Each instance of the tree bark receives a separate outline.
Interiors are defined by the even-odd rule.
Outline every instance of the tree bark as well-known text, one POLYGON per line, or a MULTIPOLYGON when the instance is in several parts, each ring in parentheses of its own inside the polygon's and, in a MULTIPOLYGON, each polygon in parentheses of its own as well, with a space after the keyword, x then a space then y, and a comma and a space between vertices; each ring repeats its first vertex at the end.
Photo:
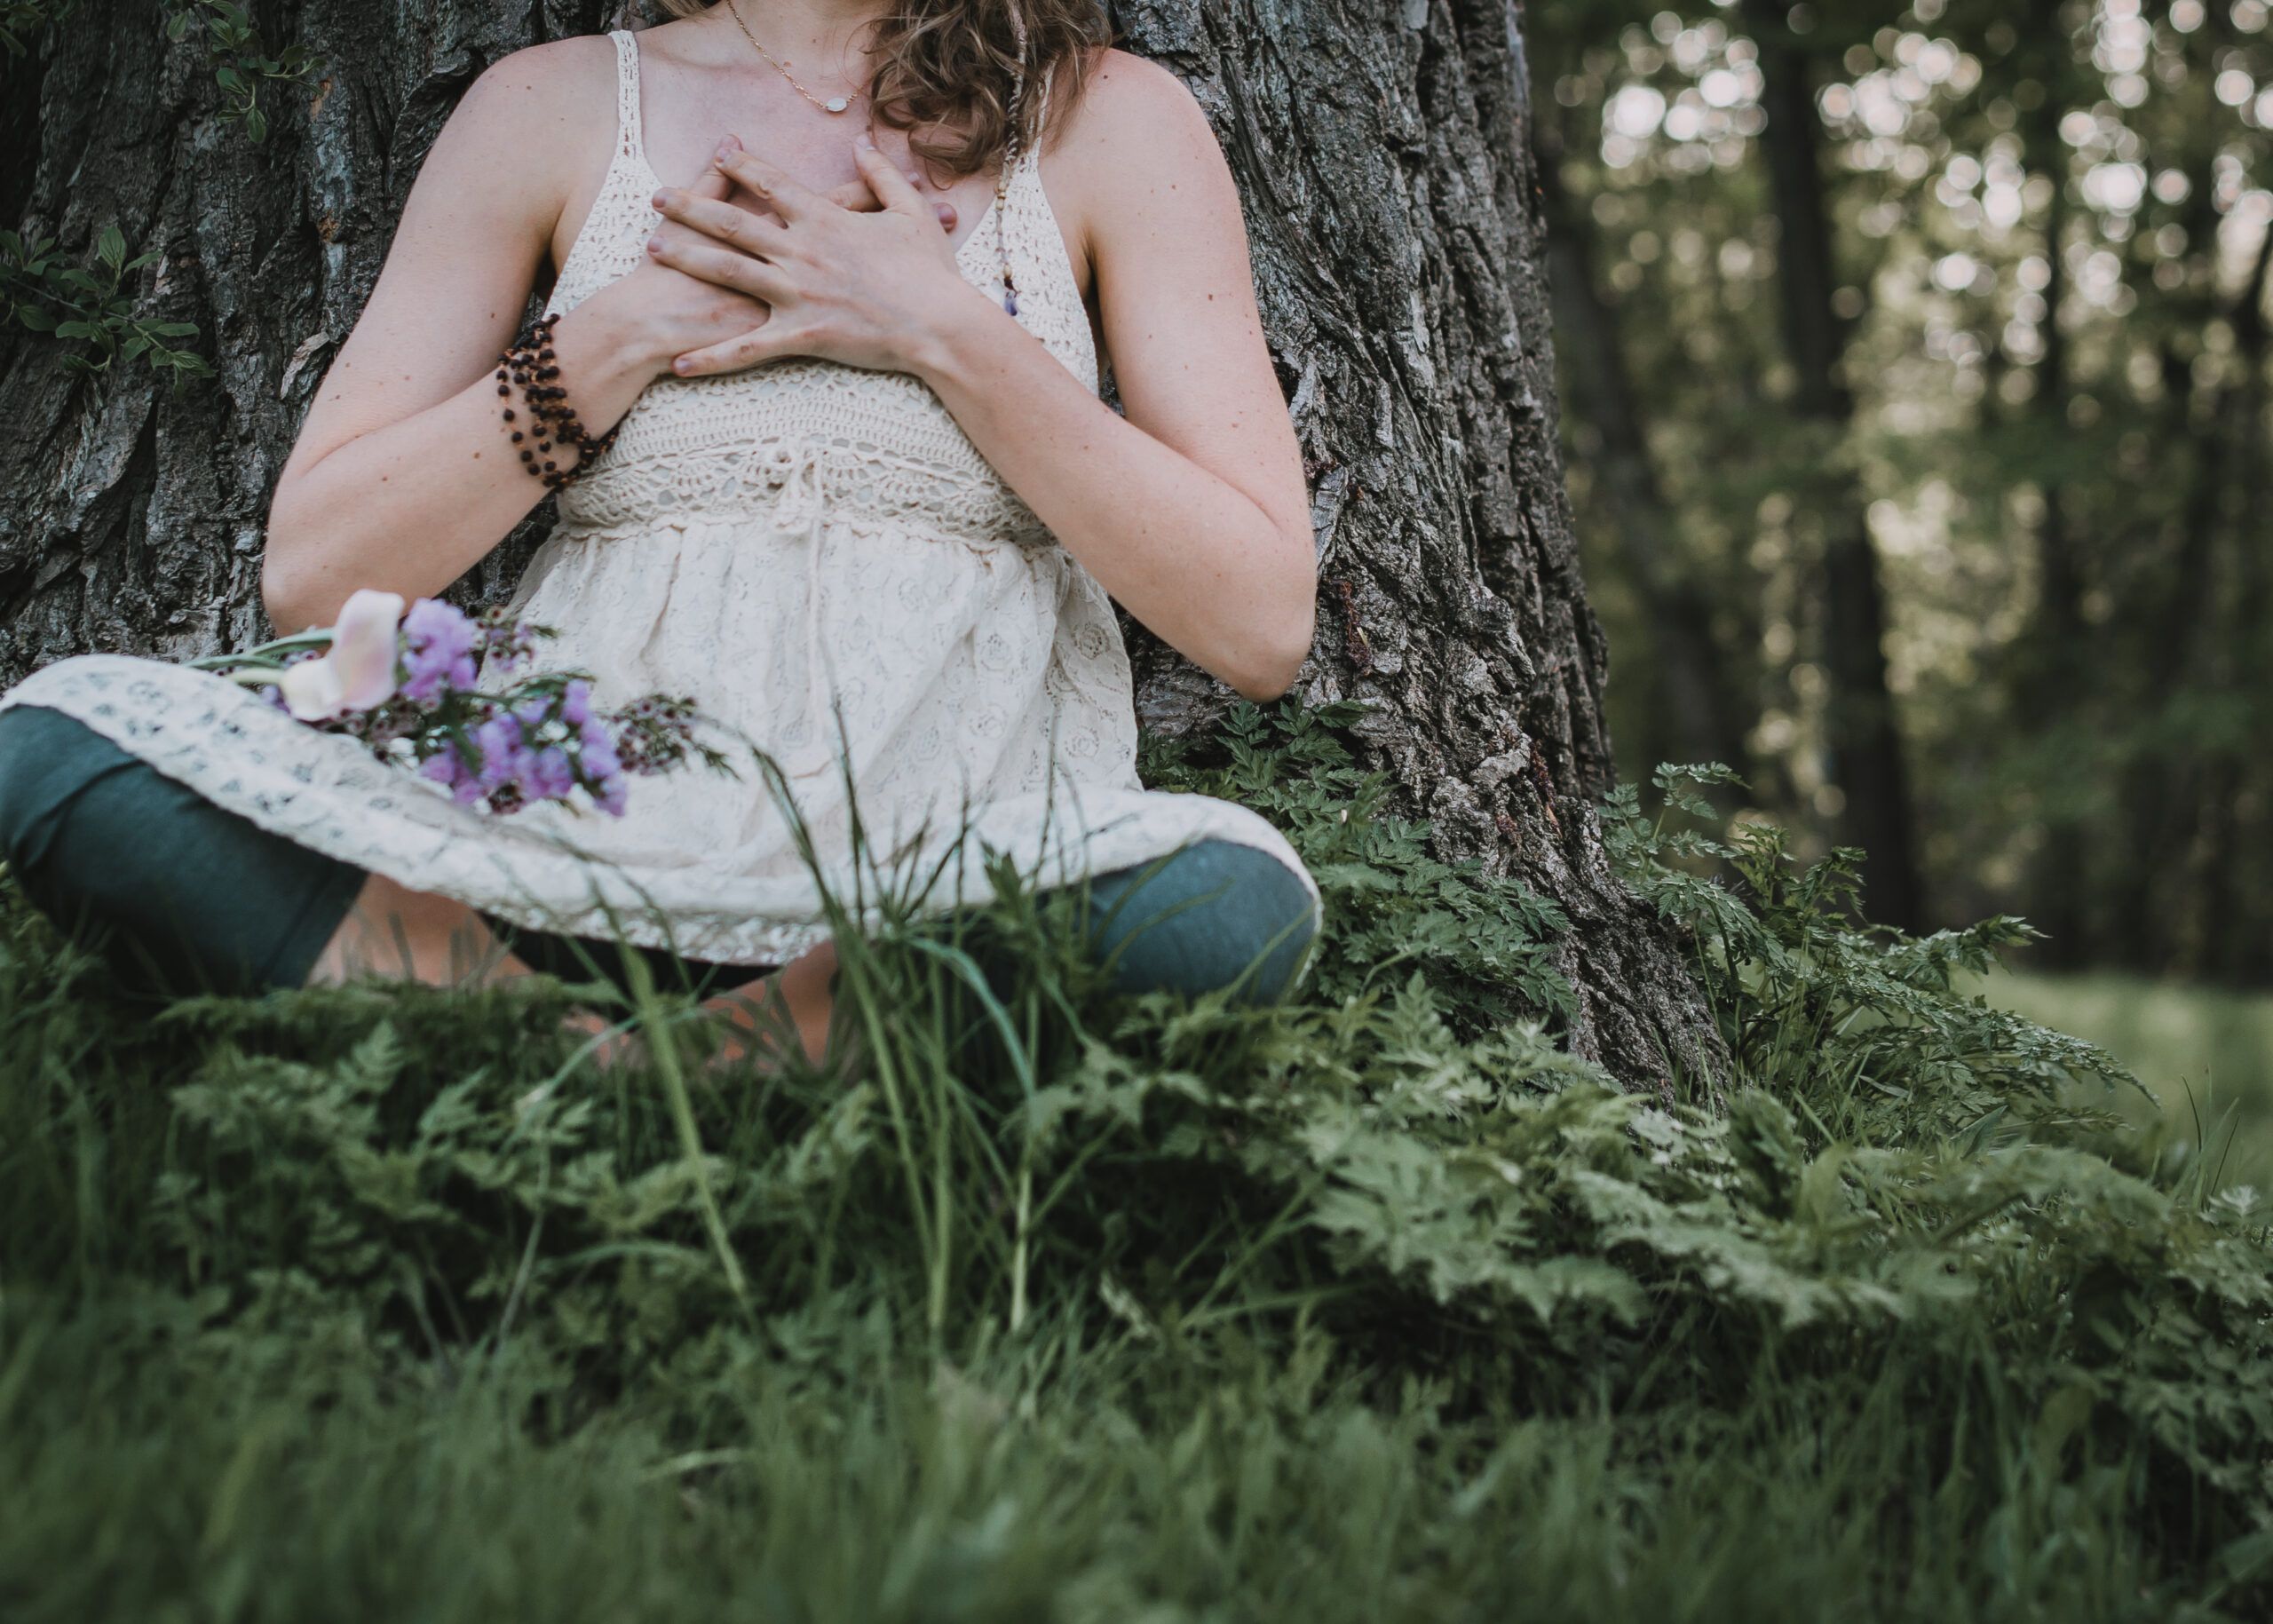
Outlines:
MULTIPOLYGON (((1439 851, 1519 874, 1570 915, 1563 964, 1580 998, 1569 1041, 1637 1088, 1718 1082, 1728 1063, 1667 931, 1606 869, 1593 804, 1614 781, 1599 703, 1606 656, 1579 575, 1559 459, 1541 226, 1527 142, 1525 67, 1515 0, 1414 0, 1356 13, 1309 0, 1132 0, 1114 15, 1127 45, 1179 71, 1208 110, 1243 190, 1265 324, 1308 460, 1323 576, 1321 631, 1302 693, 1372 702, 1366 744, 1414 813, 1433 820, 1439 851)), ((4 68, 8 98, 36 97, 36 123, 7 123, 7 218, 81 252, 105 224, 164 257, 139 289, 147 308, 195 322, 216 375, 175 392, 135 364, 93 379, 66 370, 53 338, 0 336, 0 410, 19 432, 0 451, 0 678, 90 647, 187 657, 258 634, 257 563, 269 492, 319 376, 368 294, 416 166, 458 95, 488 62, 533 41, 646 20, 609 0, 432 0, 415 11, 356 0, 273 0, 258 12, 270 48, 297 40, 327 61, 312 83, 271 90, 266 144, 218 119, 211 73, 194 47, 165 44, 160 0, 121 0, 50 29, 36 54, 4 68)), ((1134 638, 1141 719, 1172 732, 1206 725, 1233 696, 1147 638, 1134 638)), ((469 597, 494 595, 515 576, 547 517, 543 511, 463 585, 469 597)))

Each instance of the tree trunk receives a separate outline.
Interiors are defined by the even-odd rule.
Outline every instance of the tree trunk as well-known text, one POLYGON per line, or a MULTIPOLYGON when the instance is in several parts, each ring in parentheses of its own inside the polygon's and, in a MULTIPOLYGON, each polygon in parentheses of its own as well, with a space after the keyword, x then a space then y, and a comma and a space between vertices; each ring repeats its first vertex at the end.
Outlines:
POLYGON ((1747 730, 1715 630, 1712 604, 1686 558, 1649 445, 1643 413, 1622 348, 1620 313, 1604 291, 1596 261, 1594 222, 1566 195, 1556 172, 1564 141, 1543 127, 1534 132, 1533 151, 1549 234, 1548 252, 1556 314, 1572 414, 1599 436, 1595 477, 1631 590, 1641 606, 1651 643, 1649 655, 1656 715, 1642 742, 1651 761, 1719 762, 1751 777, 1747 730))
MULTIPOLYGON (((1564 964, 1581 999, 1571 1043, 1638 1087, 1723 1077, 1727 1063, 1668 934, 1605 870, 1593 803, 1613 781, 1599 703, 1605 655, 1579 577, 1556 437, 1548 319, 1518 17, 1511 0, 1408 0, 1369 16, 1303 0, 1140 0, 1115 14, 1129 45, 1178 70, 1207 107, 1245 194, 1264 319, 1309 462, 1324 581, 1320 638, 1303 692, 1373 701, 1368 743, 1414 813, 1434 820, 1440 851, 1518 872, 1571 915, 1564 964)), ((104 225, 163 257, 134 288, 147 310, 195 322, 215 374, 174 391, 139 362, 93 377, 65 369, 66 342, 11 331, 0 338, 0 417, 18 425, 0 456, 0 678, 88 647, 188 657, 260 632, 256 579, 268 495, 317 380, 376 277, 409 182, 454 100, 487 63, 532 41, 646 19, 608 0, 433 0, 413 10, 355 0, 274 0, 257 8, 270 53, 295 41, 326 60, 311 80, 263 91, 273 126, 264 145, 218 116, 213 71, 197 44, 166 44, 161 0, 120 0, 57 24, 5 73, 6 107, 36 97, 36 123, 5 116, 4 216, 83 258, 104 225)), ((1153 728, 1190 729, 1218 715, 1232 695, 1147 638, 1135 638, 1141 718, 1153 728)), ((546 517, 542 511, 464 587, 486 597, 513 578, 546 517)))
MULTIPOLYGON (((2039 482, 2042 512, 2036 538, 2039 599, 2015 693, 2018 719, 2031 737, 2052 729, 2071 714, 2079 695, 2089 691, 2084 677, 2093 652, 2082 606, 2087 585, 2084 554, 2071 518, 2070 495, 2048 456, 2039 482)), ((2064 432, 2072 392, 2063 312, 2068 278, 2065 257, 2071 149, 2058 125, 2071 103, 2061 91, 2073 43, 2060 20, 2064 0, 2031 0, 2028 36, 2043 96, 2022 123, 2025 162, 2050 182, 2044 226, 2046 272, 2043 351, 2037 366, 2037 391, 2027 409, 2058 433, 2064 432)), ((2089 888, 2078 881, 2087 871, 2088 852, 2082 821, 2063 807, 2044 820, 2044 844, 2032 867, 2030 915, 2047 939, 2039 951, 2047 965, 2078 969, 2091 956, 2089 888)))
POLYGON ((1841 376, 1848 332, 1836 310, 1833 244, 1818 150, 1820 135, 1810 55, 1773 0, 1746 0, 1745 16, 1759 47, 1767 123, 1761 141, 1779 227, 1777 278, 1787 350, 1798 380, 1797 414, 1822 429, 1827 464, 1815 491, 1823 528, 1824 666, 1829 681, 1826 727, 1833 780, 1845 798, 1840 819, 1842 839, 1867 852, 1866 893, 1873 918, 1909 929, 1922 928, 1926 910, 1914 850, 1908 776, 1883 654, 1886 618, 1876 555, 1856 478, 1841 452, 1853 418, 1853 397, 1841 376))

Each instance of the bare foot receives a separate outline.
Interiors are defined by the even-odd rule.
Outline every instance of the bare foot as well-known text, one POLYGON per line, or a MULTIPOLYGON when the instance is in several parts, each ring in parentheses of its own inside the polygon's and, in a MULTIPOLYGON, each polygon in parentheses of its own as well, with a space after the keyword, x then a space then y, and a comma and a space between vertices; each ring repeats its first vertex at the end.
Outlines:
POLYGON ((309 981, 334 985, 367 978, 414 981, 434 986, 484 986, 532 973, 528 966, 503 948, 475 911, 455 899, 412 890, 377 875, 370 875, 313 968, 309 981))
MULTIPOLYGON (((311 973, 310 981, 336 985, 370 977, 443 986, 488 986, 535 973, 527 964, 504 949, 475 910, 452 899, 412 890, 375 874, 369 876, 311 973)), ((615 1030, 616 1023, 597 1011, 576 1010, 563 1022, 568 1032, 592 1041, 592 1056, 603 1067, 631 1058, 642 1049, 636 1032, 615 1030)))
POLYGON ((808 1062, 818 1067, 828 1058, 828 1039, 833 1005, 831 987, 837 965, 834 943, 824 943, 780 970, 745 986, 706 1000, 701 1007, 722 1020, 728 1030, 717 1063, 779 1060, 794 1042, 808 1062))

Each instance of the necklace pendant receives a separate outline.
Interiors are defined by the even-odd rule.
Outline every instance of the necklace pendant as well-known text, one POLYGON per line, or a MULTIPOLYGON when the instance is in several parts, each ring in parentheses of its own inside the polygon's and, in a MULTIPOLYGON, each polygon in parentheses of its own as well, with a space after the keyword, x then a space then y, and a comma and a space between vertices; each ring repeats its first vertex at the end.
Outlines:
POLYGON ((823 105, 826 111, 831 114, 841 114, 846 111, 850 105, 849 98, 839 96, 828 99, 823 105))

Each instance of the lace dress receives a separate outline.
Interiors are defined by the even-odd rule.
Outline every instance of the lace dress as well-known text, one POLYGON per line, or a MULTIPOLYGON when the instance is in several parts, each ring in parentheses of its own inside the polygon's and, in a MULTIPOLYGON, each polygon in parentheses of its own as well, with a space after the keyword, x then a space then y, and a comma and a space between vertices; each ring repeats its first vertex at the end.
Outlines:
MULTIPOLYGON (((929 387, 913 376, 795 359, 733 376, 654 381, 637 400, 610 451, 558 499, 559 519, 513 594, 518 611, 561 634, 540 647, 540 663, 591 672, 601 704, 656 692, 692 695, 710 719, 777 761, 796 821, 744 749, 739 780, 690 766, 632 783, 624 817, 546 804, 502 818, 454 805, 444 792, 343 737, 317 733, 219 677, 118 654, 74 657, 40 670, 0 700, 59 709, 217 804, 302 845, 530 927, 629 939, 728 963, 779 964, 827 939, 817 886, 827 883, 866 920, 884 891, 932 912, 992 895, 985 854, 1005 856, 1032 884, 1063 884, 1214 836, 1264 849, 1318 891, 1284 836, 1252 810, 1211 797, 1146 790, 1138 783, 1130 669, 1106 593, 992 470, 929 387)), ((617 31, 619 136, 605 180, 548 305, 563 312, 635 266, 659 218, 646 202, 660 183, 643 150, 638 44, 617 31)), ((1058 228, 1031 154, 1008 180, 1003 225, 1019 297, 1018 321, 1094 392, 1097 356, 1058 228)), ((957 256, 964 276, 990 289, 997 279, 993 204, 957 256)))

